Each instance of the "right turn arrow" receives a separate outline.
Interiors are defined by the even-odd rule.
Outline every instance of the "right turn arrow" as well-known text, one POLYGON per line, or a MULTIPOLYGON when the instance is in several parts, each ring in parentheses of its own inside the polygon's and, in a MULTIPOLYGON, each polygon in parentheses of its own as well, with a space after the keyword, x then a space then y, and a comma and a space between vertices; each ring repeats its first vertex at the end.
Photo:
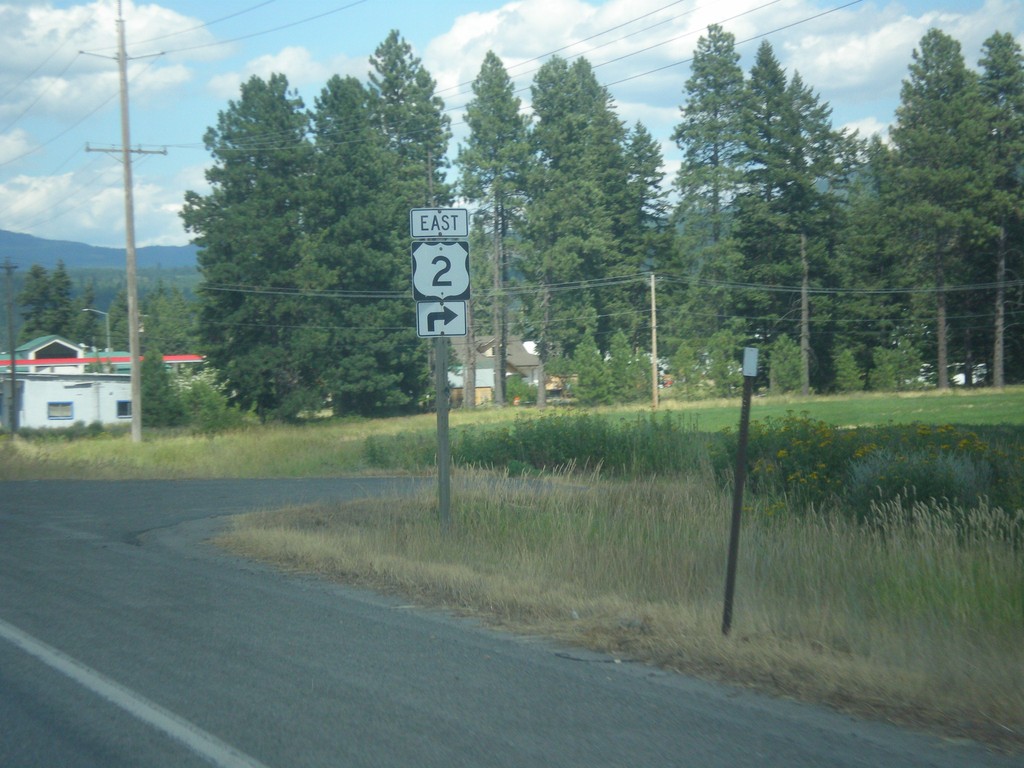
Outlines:
POLYGON ((439 312, 433 312, 427 315, 427 325, 430 333, 434 333, 438 321, 440 321, 442 326, 446 325, 457 317, 457 313, 446 306, 442 305, 442 310, 439 312))

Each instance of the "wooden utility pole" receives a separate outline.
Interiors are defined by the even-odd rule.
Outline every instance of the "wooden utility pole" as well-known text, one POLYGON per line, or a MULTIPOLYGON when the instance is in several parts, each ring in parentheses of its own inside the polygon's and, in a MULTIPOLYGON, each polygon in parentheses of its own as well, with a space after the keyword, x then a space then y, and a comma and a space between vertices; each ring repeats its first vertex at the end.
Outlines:
POLYGON ((128 101, 127 60, 122 3, 118 1, 118 56, 120 91, 122 155, 125 201, 126 271, 132 411, 131 433, 133 442, 142 442, 142 418, 139 319, 135 239, 132 163, 130 145, 130 127, 128 101))
POLYGON ((123 181, 125 204, 126 262, 126 288, 128 308, 129 348, 131 385, 131 435, 133 442, 142 442, 141 356, 140 331, 140 317, 138 303, 132 164, 131 154, 167 154, 166 150, 153 150, 131 149, 127 69, 127 59, 122 1, 118 0, 118 49, 117 60, 119 69, 121 125, 121 148, 92 148, 87 145, 86 151, 120 152, 123 169, 123 181))

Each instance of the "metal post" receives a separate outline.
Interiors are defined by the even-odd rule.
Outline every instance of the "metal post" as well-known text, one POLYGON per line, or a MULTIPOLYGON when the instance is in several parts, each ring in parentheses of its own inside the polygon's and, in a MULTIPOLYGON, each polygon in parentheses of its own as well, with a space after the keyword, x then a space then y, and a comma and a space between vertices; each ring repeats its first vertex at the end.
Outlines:
POLYGON ((728 635, 731 628, 736 576, 743 497, 746 473, 746 460, 750 412, 754 380, 757 372, 757 349, 747 347, 744 352, 744 362, 743 366, 744 382, 734 486, 731 529, 730 534, 722 628, 723 635, 728 635))
POLYGON ((443 530, 447 531, 450 526, 450 469, 449 414, 449 389, 447 376, 449 340, 444 337, 434 337, 435 380, 437 420, 438 510, 439 519, 443 530))
POLYGON ((653 272, 650 274, 651 314, 652 380, 652 408, 657 409, 659 405, 659 373, 657 343, 657 319, 655 277, 653 272))

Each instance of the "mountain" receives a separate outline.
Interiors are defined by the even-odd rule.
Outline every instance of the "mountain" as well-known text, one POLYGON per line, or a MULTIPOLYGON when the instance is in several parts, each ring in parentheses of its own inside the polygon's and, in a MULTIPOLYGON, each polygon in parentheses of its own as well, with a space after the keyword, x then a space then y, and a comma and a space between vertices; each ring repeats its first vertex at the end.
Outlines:
MULTIPOLYGON (((0 230, 0 261, 8 258, 26 269, 35 263, 52 270, 61 259, 68 270, 108 268, 125 269, 125 249, 102 247, 67 241, 48 240, 21 233, 0 230)), ((137 264, 139 269, 154 268, 168 269, 195 268, 197 261, 197 248, 192 244, 184 246, 145 246, 136 249, 137 264)))

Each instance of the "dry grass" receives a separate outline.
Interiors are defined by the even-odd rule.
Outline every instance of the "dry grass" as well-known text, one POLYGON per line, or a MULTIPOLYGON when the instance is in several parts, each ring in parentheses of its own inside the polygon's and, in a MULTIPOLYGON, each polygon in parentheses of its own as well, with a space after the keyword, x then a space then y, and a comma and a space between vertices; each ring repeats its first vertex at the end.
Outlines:
POLYGON ((421 603, 476 615, 511 630, 545 635, 627 658, 741 683, 850 710, 1019 747, 1024 745, 1024 564, 1019 552, 995 536, 960 537, 940 510, 903 510, 896 503, 874 533, 832 515, 774 517, 750 509, 745 520, 732 636, 723 639, 720 632, 729 500, 709 477, 612 483, 593 476, 582 483, 559 478, 542 488, 484 475, 462 477, 455 488, 452 531, 443 536, 433 516, 433 498, 375 500, 259 513, 242 517, 219 542, 236 552, 344 581, 399 592, 421 603))

